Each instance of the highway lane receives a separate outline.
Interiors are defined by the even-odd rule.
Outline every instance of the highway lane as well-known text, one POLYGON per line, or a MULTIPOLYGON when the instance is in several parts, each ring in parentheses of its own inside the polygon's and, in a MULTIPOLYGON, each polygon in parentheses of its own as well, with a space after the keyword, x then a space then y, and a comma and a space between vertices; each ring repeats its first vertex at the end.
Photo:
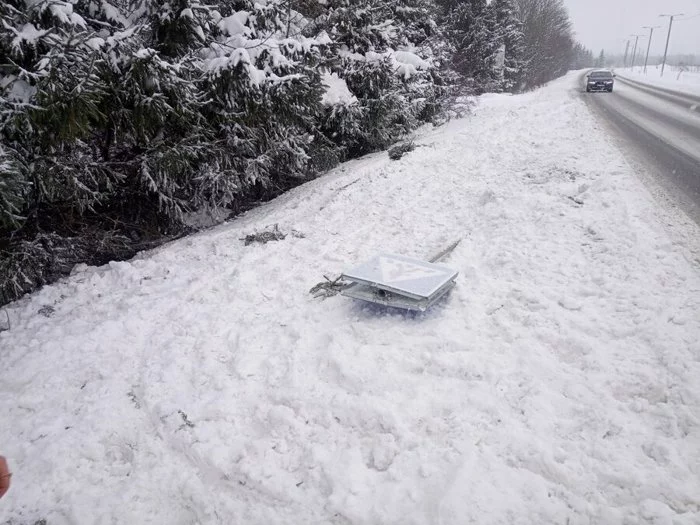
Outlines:
POLYGON ((685 212, 700 225, 700 98, 678 93, 665 89, 648 86, 617 76, 614 93, 585 93, 585 77, 581 78, 582 94, 590 106, 616 134, 629 160, 638 170, 650 175, 685 212))

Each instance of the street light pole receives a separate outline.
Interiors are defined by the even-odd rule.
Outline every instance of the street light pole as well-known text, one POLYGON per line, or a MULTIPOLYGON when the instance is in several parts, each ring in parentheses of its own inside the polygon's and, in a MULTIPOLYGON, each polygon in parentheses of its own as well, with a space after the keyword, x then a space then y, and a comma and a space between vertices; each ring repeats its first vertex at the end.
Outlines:
POLYGON ((661 27, 659 26, 644 26, 644 28, 649 29, 650 33, 647 52, 646 55, 644 67, 644 74, 648 73, 647 72, 647 68, 650 50, 651 45, 653 36, 654 29, 661 27))
POLYGON ((629 51, 630 43, 631 43, 629 39, 628 38, 627 42, 624 56, 623 65, 625 69, 627 66, 627 62, 629 51))
POLYGON ((633 72, 634 70, 636 58, 636 54, 638 43, 639 38, 644 35, 632 35, 630 36, 635 37, 635 41, 633 53, 632 58, 632 63, 631 65, 633 72))
POLYGON ((665 50, 664 57, 662 65, 661 76, 663 77, 664 72, 666 63, 668 50, 670 41, 672 27, 675 16, 682 16, 684 13, 679 13, 671 15, 665 14, 660 15, 660 17, 669 17, 670 21, 669 22, 669 27, 666 45, 665 50))

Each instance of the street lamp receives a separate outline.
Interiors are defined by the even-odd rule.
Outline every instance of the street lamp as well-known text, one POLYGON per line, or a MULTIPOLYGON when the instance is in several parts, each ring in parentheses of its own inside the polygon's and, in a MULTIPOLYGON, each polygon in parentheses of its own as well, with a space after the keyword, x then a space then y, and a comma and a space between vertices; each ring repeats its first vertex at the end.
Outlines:
POLYGON ((684 15, 682 12, 677 14, 661 14, 660 17, 669 17, 670 21, 669 22, 669 27, 666 45, 665 50, 664 57, 662 65, 661 76, 663 77, 664 72, 666 63, 668 50, 673 22, 675 17, 684 15))
POLYGON ((649 29, 650 31, 647 53, 646 54, 646 55, 644 67, 644 74, 648 73, 647 72, 647 68, 650 50, 651 45, 653 36, 654 29, 660 28, 660 26, 645 26, 642 28, 649 29))
POLYGON ((629 48, 631 43, 629 39, 628 38, 626 45, 623 62, 623 67, 626 68, 627 66, 627 61, 629 53, 629 48))
POLYGON ((631 65, 633 72, 634 70, 636 58, 636 54, 638 43, 639 38, 645 36, 643 35, 630 35, 631 37, 635 37, 635 41, 631 65))

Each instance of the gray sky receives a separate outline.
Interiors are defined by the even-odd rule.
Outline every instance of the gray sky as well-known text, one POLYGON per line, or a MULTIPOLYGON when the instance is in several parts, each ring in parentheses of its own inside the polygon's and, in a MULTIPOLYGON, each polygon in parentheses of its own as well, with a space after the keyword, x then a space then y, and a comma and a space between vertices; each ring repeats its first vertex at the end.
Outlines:
MULTIPOLYGON (((669 53, 694 53, 700 55, 700 16, 683 21, 679 18, 688 18, 694 15, 700 15, 700 0, 564 0, 572 19, 578 40, 595 52, 596 56, 603 48, 608 53, 620 54, 624 52, 626 41, 630 34, 649 34, 649 30, 641 26, 663 26, 654 31, 651 54, 663 54, 668 28, 668 18, 660 18, 658 14, 665 13, 670 14, 685 13, 685 17, 679 17, 678 22, 674 21, 669 53)), ((639 39, 646 51, 647 40, 639 39)))

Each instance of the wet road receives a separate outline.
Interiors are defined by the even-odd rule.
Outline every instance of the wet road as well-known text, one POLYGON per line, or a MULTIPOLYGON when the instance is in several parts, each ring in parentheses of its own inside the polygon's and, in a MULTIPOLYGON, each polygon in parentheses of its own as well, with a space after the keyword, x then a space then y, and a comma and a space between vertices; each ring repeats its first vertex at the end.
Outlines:
MULTIPOLYGON (((650 173, 659 184, 677 201, 681 208, 700 224, 700 97, 677 93, 666 89, 647 86, 617 75, 614 93, 582 93, 594 111, 616 132, 628 154, 628 159, 638 168, 650 173)), ((581 87, 585 86, 585 77, 581 77, 581 87)))

